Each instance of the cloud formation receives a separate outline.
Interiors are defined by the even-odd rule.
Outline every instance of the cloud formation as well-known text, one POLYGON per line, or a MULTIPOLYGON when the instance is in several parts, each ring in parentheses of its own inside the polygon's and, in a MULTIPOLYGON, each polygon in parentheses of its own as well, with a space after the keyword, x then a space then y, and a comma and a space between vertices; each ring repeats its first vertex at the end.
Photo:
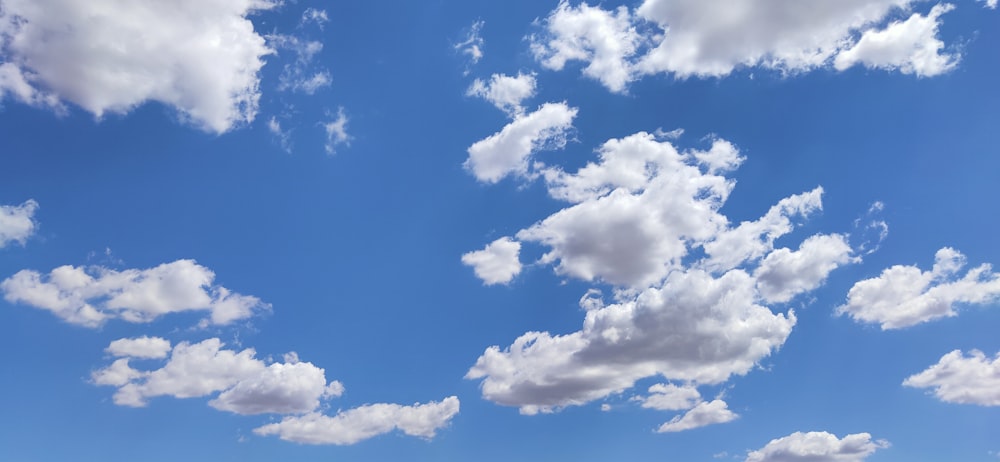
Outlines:
POLYGON ((516 241, 539 244, 548 249, 537 263, 551 264, 559 275, 614 286, 614 302, 607 305, 596 290, 589 291, 579 303, 586 312, 581 330, 560 336, 545 332, 526 332, 507 347, 490 346, 465 376, 480 381, 483 397, 499 404, 518 407, 523 414, 555 411, 566 406, 585 404, 631 388, 640 379, 656 376, 686 385, 661 385, 650 389, 651 396, 640 400, 645 407, 691 411, 664 425, 662 431, 678 431, 731 420, 736 417, 721 400, 702 402, 697 386, 723 383, 735 375, 743 375, 784 344, 796 321, 794 312, 776 313, 762 303, 784 303, 819 286, 833 269, 857 260, 843 235, 822 233, 805 238, 798 250, 774 249, 775 239, 794 230, 794 221, 822 209, 822 188, 784 198, 761 218, 734 226, 720 212, 735 184, 725 176, 743 161, 737 148, 725 140, 713 139, 708 150, 680 150, 671 143, 675 136, 642 132, 605 142, 598 151, 599 159, 572 173, 546 166, 540 175, 553 198, 569 202, 567 207, 516 233, 516 241))
POLYGON ((0 15, 0 93, 10 93, 23 102, 36 105, 50 105, 58 101, 68 101, 101 118, 105 113, 124 113, 149 101, 157 101, 177 110, 183 118, 207 131, 221 133, 254 120, 260 96, 258 72, 264 64, 263 57, 271 52, 248 18, 253 12, 275 8, 280 2, 265 0, 236 0, 221 2, 186 0, 167 3, 99 0, 82 3, 64 0, 4 0, 0 15))
POLYGON ((134 323, 150 322, 166 314, 193 311, 207 311, 208 315, 203 324, 223 325, 247 318, 269 306, 256 297, 239 294, 214 284, 215 273, 191 260, 178 260, 147 269, 130 269, 119 271, 98 266, 86 267, 63 266, 53 269, 47 276, 32 270, 22 270, 0 283, 0 289, 8 302, 25 304, 50 311, 67 322, 93 328, 101 325, 109 319, 120 319, 134 323))
POLYGON ((678 416, 660 426, 656 431, 660 433, 677 432, 689 430, 705 426, 729 422, 738 418, 738 415, 728 409, 726 402, 718 399, 708 402, 702 402, 687 412, 682 416, 678 416))
POLYGON ((524 110, 522 106, 522 101, 535 95, 536 85, 536 80, 533 74, 518 73, 517 77, 504 74, 493 74, 488 82, 481 79, 475 79, 466 92, 466 96, 475 96, 483 98, 512 117, 523 114, 524 110))
POLYGON ((520 242, 514 241, 507 236, 494 241, 481 250, 465 253, 461 258, 463 264, 473 267, 475 273, 486 285, 505 284, 511 281, 521 270, 521 264, 519 260, 520 242))
POLYGON ((878 277, 857 282, 849 291, 846 304, 837 308, 837 314, 848 315, 855 321, 869 323, 878 323, 883 330, 904 328, 944 317, 957 316, 955 305, 962 304, 984 305, 996 302, 1000 296, 1000 276, 991 271, 991 265, 984 264, 969 270, 960 278, 958 272, 966 263, 966 257, 954 249, 946 247, 937 251, 933 268, 929 271, 922 271, 916 266, 896 265, 884 270, 878 277))
POLYGON ((287 357, 290 361, 267 364, 255 357, 256 352, 250 348, 239 351, 223 349, 224 344, 216 337, 193 344, 182 341, 171 349, 166 339, 145 338, 121 339, 111 343, 108 350, 125 357, 114 361, 111 365, 93 372, 92 379, 95 384, 118 387, 114 397, 115 404, 133 407, 145 407, 151 397, 166 396, 181 398, 201 397, 220 392, 209 404, 218 409, 240 414, 276 413, 281 414, 308 412, 318 408, 321 398, 340 395, 344 388, 338 381, 327 383, 324 370, 306 362, 298 362, 294 354, 287 357), (165 344, 170 355, 163 367, 153 370, 140 370, 132 368, 129 363, 132 359, 167 357, 162 348, 165 344), (155 345, 163 355, 153 355, 144 348, 136 354, 137 347, 155 345))
POLYGON ((872 441, 870 433, 850 434, 839 440, 834 434, 826 432, 796 432, 790 435, 770 441, 767 445, 759 450, 750 452, 744 462, 862 462, 877 450, 889 447, 889 443, 884 440, 872 441))
POLYGON ((19 205, 0 205, 0 248, 6 247, 9 243, 16 243, 23 245, 30 236, 33 235, 37 228, 37 223, 34 219, 34 215, 40 205, 35 201, 30 199, 19 205))
POLYGON ((283 440, 309 444, 350 445, 366 439, 398 429, 405 434, 429 439, 434 437, 439 429, 446 426, 459 411, 460 403, 458 397, 452 396, 437 402, 419 403, 409 406, 381 403, 362 406, 339 413, 332 417, 316 413, 286 417, 279 422, 266 425, 254 429, 254 433, 264 436, 269 435, 276 435, 283 440))
POLYGON ((519 114, 499 132, 477 142, 468 148, 468 158, 464 165, 480 182, 495 183, 512 174, 527 178, 533 177, 536 169, 530 163, 532 154, 540 150, 564 148, 577 111, 564 103, 545 103, 535 111, 527 114, 519 114))
POLYGON ((930 388, 938 399, 945 402, 986 406, 1000 406, 1000 352, 991 361, 982 351, 972 350, 967 356, 957 349, 941 357, 938 362, 924 371, 909 377, 902 384, 906 386, 917 388, 930 388))
POLYGON ((959 57, 944 52, 944 45, 937 36, 940 15, 953 8, 948 4, 936 5, 926 16, 915 12, 908 21, 884 24, 898 12, 907 11, 921 3, 916 0, 826 0, 804 3, 795 1, 725 0, 646 0, 632 11, 623 5, 611 11, 584 3, 574 6, 563 0, 540 24, 544 31, 530 36, 531 50, 543 67, 560 71, 569 61, 582 61, 584 75, 596 79, 613 92, 625 92, 629 83, 643 76, 664 73, 678 78, 699 77, 723 77, 740 68, 760 67, 790 74, 828 67, 843 70, 856 64, 926 76, 937 75, 952 70, 959 57))

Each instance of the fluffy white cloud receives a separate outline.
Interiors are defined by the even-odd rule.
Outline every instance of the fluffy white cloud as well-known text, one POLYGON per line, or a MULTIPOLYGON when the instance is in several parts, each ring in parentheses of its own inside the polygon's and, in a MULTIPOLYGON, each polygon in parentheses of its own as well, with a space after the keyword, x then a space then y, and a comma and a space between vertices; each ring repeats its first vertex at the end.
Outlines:
POLYGON ((974 350, 967 356, 957 349, 945 355, 934 365, 922 372, 909 377, 904 381, 902 385, 918 388, 932 388, 936 397, 944 402, 990 406, 1000 406, 1000 353, 991 360, 980 351, 974 350))
POLYGON ((22 204, 16 206, 0 205, 0 249, 11 243, 16 242, 23 245, 28 238, 34 233, 37 228, 37 223, 34 219, 34 215, 39 206, 36 201, 29 199, 22 204))
POLYGON ((856 322, 879 323, 884 330, 902 328, 944 317, 956 316, 955 304, 987 304, 995 302, 1000 296, 1000 276, 992 272, 990 264, 984 264, 969 270, 963 277, 959 278, 957 273, 966 263, 966 257, 954 249, 945 247, 937 251, 933 268, 929 271, 921 271, 918 267, 898 265, 885 269, 879 277, 857 282, 849 291, 847 303, 837 308, 837 313, 850 315, 856 322))
POLYGON ((0 283, 5 299, 12 303, 21 303, 48 310, 68 322, 89 327, 97 327, 109 319, 119 318, 134 323, 149 322, 165 314, 189 311, 209 311, 208 317, 203 323, 222 325, 252 316, 254 312, 269 307, 255 297, 231 292, 227 289, 213 284, 215 273, 191 260, 180 260, 147 269, 131 269, 119 271, 101 267, 85 267, 61 266, 44 275, 32 270, 22 270, 0 283))
POLYGON ((513 240, 508 237, 503 237, 487 245, 483 250, 473 251, 462 255, 461 259, 464 265, 472 266, 477 277, 483 280, 486 285, 505 284, 511 281, 521 270, 521 264, 519 258, 521 243, 513 240))
POLYGON ((840 52, 833 61, 836 69, 843 70, 860 63, 870 68, 877 68, 900 71, 905 74, 915 74, 920 77, 939 75, 953 69, 958 63, 958 55, 942 54, 944 43, 937 38, 941 15, 955 8, 950 4, 938 4, 925 16, 915 12, 907 21, 890 23, 884 30, 867 30, 855 45, 840 52))
POLYGON ((143 336, 138 338, 125 338, 112 341, 105 351, 117 357, 126 357, 150 359, 157 359, 166 358, 172 347, 169 341, 164 338, 143 336))
POLYGON ((531 36, 531 48, 536 58, 548 69, 561 70, 570 59, 588 62, 583 73, 600 81, 613 92, 623 92, 628 82, 632 80, 632 65, 627 59, 635 54, 642 38, 632 23, 631 13, 623 5, 612 12, 583 3, 572 8, 566 0, 562 0, 545 20, 546 36, 531 36))
POLYGON ((4 0, 0 7, 0 65, 4 66, 0 80, 0 93, 10 92, 23 101, 57 98, 77 105, 99 117, 108 112, 124 113, 148 101, 157 101, 177 109, 183 117, 206 130, 221 133, 255 118, 260 97, 258 72, 264 64, 262 57, 272 52, 246 16, 256 11, 274 8, 279 2, 264 0, 141 2, 106 0, 79 2, 68 0, 4 0))
POLYGON ((850 434, 841 439, 828 432, 796 432, 790 435, 770 441, 763 449, 749 452, 746 462, 862 462, 875 451, 889 446, 888 442, 882 440, 872 441, 870 433, 850 434))
POLYGON ((661 287, 646 289, 633 299, 606 306, 587 298, 580 303, 587 311, 582 330, 566 335, 552 335, 546 332, 529 332, 516 339, 511 346, 503 350, 496 346, 487 349, 465 376, 471 379, 484 379, 481 386, 483 397, 500 404, 519 407, 522 413, 548 412, 564 406, 582 404, 632 387, 637 379, 659 375, 667 379, 706 384, 721 383, 734 374, 746 374, 759 361, 783 344, 795 323, 794 314, 776 314, 757 304, 753 279, 742 270, 732 270, 717 278, 701 270, 672 272, 661 287))
POLYGON ((695 387, 691 386, 678 387, 672 384, 655 384, 648 389, 650 395, 641 399, 642 403, 642 407, 660 410, 684 410, 692 408, 701 401, 701 396, 695 387))
POLYGON ((727 402, 717 399, 710 402, 702 402, 687 412, 682 416, 678 416, 660 426, 656 431, 660 433, 671 432, 678 432, 715 424, 725 423, 736 419, 739 416, 727 408, 727 402))
POLYGON ((998 0, 978 0, 983 2, 984 3, 984 7, 992 9, 996 9, 998 4, 998 0))
POLYGON ((571 108, 564 103, 546 103, 533 112, 517 116, 499 132, 475 143, 467 149, 469 156, 464 165, 480 182, 495 183, 512 173, 525 177, 530 176, 530 157, 536 151, 546 149, 560 149, 565 146, 568 131, 572 128, 572 122, 577 113, 577 108, 571 108))
POLYGON ((352 138, 347 132, 347 124, 349 120, 343 107, 340 107, 335 119, 323 124, 327 139, 325 145, 325 151, 330 155, 334 154, 338 145, 342 145, 349 146, 352 138))
MULTIPOLYGON (((565 406, 579 405, 630 389, 639 379, 656 376, 686 384, 684 389, 653 389, 645 407, 680 407, 682 403, 698 404, 697 385, 717 384, 746 373, 785 342, 796 320, 793 312, 775 313, 760 303, 786 301, 821 284, 832 269, 852 261, 853 251, 841 235, 815 235, 804 240, 798 250, 773 249, 773 241, 793 229, 792 219, 821 209, 822 188, 783 199, 762 218, 733 227, 720 211, 735 184, 723 175, 743 161, 736 147, 723 140, 713 139, 711 149, 679 151, 665 134, 639 133, 606 142, 598 151, 599 159, 572 173, 549 167, 542 171, 550 195, 572 204, 516 234, 517 240, 548 246, 539 263, 553 264, 557 273, 583 280, 608 283, 615 287, 615 303, 606 305, 593 289, 579 301, 586 314, 581 330, 560 336, 542 332, 527 332, 507 347, 488 347, 465 377, 480 380, 483 397, 500 404, 518 407, 525 414, 554 411, 565 406), (706 257, 696 257, 699 247, 706 257)), ((699 420, 709 409, 721 416, 720 404, 704 404, 687 419, 667 427, 679 429, 699 420)))
POLYGON ((332 417, 316 413, 287 417, 277 423, 270 424, 254 429, 254 433, 261 435, 275 435, 284 440, 308 444, 321 444, 350 445, 397 429, 408 435, 426 438, 433 438, 438 430, 448 424, 459 411, 460 403, 457 397, 452 396, 437 402, 431 402, 409 406, 382 403, 363 406, 339 413, 332 417))
POLYGON ((504 74, 493 74, 488 82, 476 78, 465 93, 469 96, 475 96, 483 98, 498 108, 512 116, 523 114, 524 110, 521 104, 524 100, 533 96, 536 89, 536 80, 533 74, 518 73, 517 77, 504 74))
MULTIPOLYGON (((557 273, 585 280, 600 280, 619 286, 646 287, 662 279, 672 270, 678 268, 682 258, 687 256, 687 243, 708 241, 727 225, 727 219, 717 212, 730 193, 734 183, 724 177, 702 171, 699 167, 697 152, 680 153, 669 142, 657 140, 655 135, 641 132, 621 139, 608 140, 600 149, 600 162, 589 164, 573 174, 551 169, 545 174, 552 197, 578 202, 519 232, 516 236, 520 240, 540 243, 551 248, 541 259, 542 263, 554 263, 557 273)), ((711 150, 723 150, 736 157, 736 150, 727 142, 716 139, 711 150)))
POLYGON ((222 392, 208 404, 218 409, 240 414, 278 413, 283 414, 308 412, 318 408, 321 398, 339 395, 344 389, 339 382, 326 383, 324 370, 306 362, 298 362, 293 354, 290 362, 266 364, 255 358, 256 353, 252 348, 239 351, 224 349, 221 341, 215 337, 195 344, 183 342, 173 347, 165 366, 151 371, 143 371, 132 368, 128 359, 164 357, 154 356, 139 347, 167 342, 162 339, 118 339, 108 347, 108 351, 117 350, 115 354, 129 354, 127 358, 118 359, 108 367, 97 370, 91 376, 95 384, 119 387, 114 396, 114 402, 119 405, 138 407, 147 405, 149 399, 159 396, 171 396, 177 398, 200 397, 222 392))
POLYGON ((630 82, 644 75, 666 73, 679 78, 726 76, 739 67, 761 67, 787 73, 802 72, 831 65, 842 69, 859 62, 869 66, 933 76, 954 67, 955 57, 940 54, 943 45, 937 37, 938 19, 950 6, 935 6, 927 16, 916 14, 907 22, 891 24, 879 30, 893 15, 922 3, 917 0, 822 0, 805 3, 794 0, 645 0, 634 11, 622 6, 610 11, 583 3, 573 7, 564 0, 541 22, 544 32, 531 36, 531 51, 545 68, 560 70, 570 61, 584 61, 583 74, 596 79, 613 92, 624 92, 630 82))
POLYGON ((831 271, 845 264, 859 260, 851 256, 853 251, 846 241, 845 236, 836 234, 830 235, 815 235, 808 238, 801 244, 799 250, 794 251, 784 248, 775 250, 762 260, 759 267, 754 271, 754 276, 757 280, 760 293, 764 300, 770 302, 787 302, 797 295, 813 290, 822 284, 831 271))

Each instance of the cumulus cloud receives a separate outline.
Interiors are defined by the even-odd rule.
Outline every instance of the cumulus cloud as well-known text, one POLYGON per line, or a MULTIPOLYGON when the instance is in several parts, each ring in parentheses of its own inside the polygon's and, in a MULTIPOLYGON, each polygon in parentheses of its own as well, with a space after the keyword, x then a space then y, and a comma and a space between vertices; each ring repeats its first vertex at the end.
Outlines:
POLYGON ((862 462, 877 450, 889 447, 889 443, 884 440, 873 441, 870 434, 866 433, 850 434, 841 439, 828 432, 796 432, 790 435, 770 441, 767 445, 759 450, 749 452, 746 462, 862 462))
POLYGON ((531 157, 536 151, 547 149, 560 149, 565 146, 569 130, 578 111, 563 103, 546 103, 533 112, 517 116, 499 132, 475 143, 467 149, 469 156, 464 165, 479 181, 487 183, 496 183, 512 173, 526 178, 532 175, 531 157))
POLYGON ((0 93, 11 93, 19 100, 33 104, 68 101, 99 117, 107 113, 125 113, 147 101, 157 101, 176 109, 183 118, 208 131, 220 133, 253 120, 257 112, 260 95, 258 73, 271 50, 247 17, 255 11, 272 9, 281 2, 266 0, 237 0, 222 2, 187 0, 172 2, 123 2, 116 0, 101 0, 82 3, 64 0, 5 0, 0 11, 0 85, 0 93))
POLYGON ((701 395, 694 386, 685 386, 681 387, 671 384, 655 384, 648 389, 649 394, 646 398, 641 398, 642 403, 641 407, 659 410, 684 410, 692 408, 701 401, 701 395))
POLYGON ((766 256, 754 272, 754 276, 757 280, 760 293, 764 300, 770 302, 787 302, 797 295, 813 290, 821 285, 831 271, 845 264, 860 260, 852 257, 853 251, 843 235, 835 234, 831 235, 814 235, 805 240, 797 251, 792 251, 786 248, 777 249, 766 256))
POLYGON ((19 205, 0 205, 0 249, 11 243, 16 243, 23 245, 29 237, 33 235, 39 225, 34 219, 34 215, 40 205, 35 201, 30 199, 19 205))
POLYGON ((519 258, 521 243, 513 240, 508 237, 503 237, 487 245, 485 249, 466 253, 461 258, 463 264, 473 267, 475 273, 486 285, 505 284, 511 281, 521 270, 521 264, 519 258))
POLYGON ((657 432, 661 433, 672 432, 678 432, 710 425, 729 422, 738 418, 738 415, 728 409, 726 402, 718 399, 708 402, 702 402, 687 412, 682 416, 678 416, 670 421, 665 423, 658 428, 657 432))
POLYGON ((483 98, 498 108, 512 116, 523 114, 524 109, 521 105, 524 100, 533 96, 536 89, 536 80, 533 74, 518 73, 517 77, 504 74, 493 74, 488 82, 476 78, 465 93, 469 96, 475 96, 483 98))
POLYGON ((581 303, 588 310, 581 330, 570 334, 554 335, 544 332, 529 332, 516 339, 512 345, 502 350, 496 346, 488 348, 465 376, 471 379, 483 379, 481 389, 484 397, 499 404, 519 407, 522 413, 548 412, 569 405, 580 405, 632 387, 638 379, 659 375, 668 379, 703 384, 715 384, 750 371, 754 365, 784 343, 796 321, 793 314, 775 314, 765 307, 755 304, 754 280, 742 270, 732 270, 717 278, 701 270, 673 271, 661 287, 646 289, 633 299, 605 306, 594 303, 581 303))
POLYGON ((336 152, 336 147, 340 145, 349 146, 352 138, 347 132, 347 125, 349 120, 343 107, 339 107, 336 118, 328 122, 322 124, 325 131, 327 140, 324 147, 326 152, 331 155, 336 152))
POLYGON ((966 263, 965 255, 947 246, 937 251, 933 268, 929 271, 922 271, 916 266, 896 265, 884 270, 879 277, 856 282, 849 292, 846 304, 837 308, 837 314, 847 314, 857 321, 868 323, 879 323, 883 330, 903 328, 944 317, 956 316, 955 304, 988 304, 996 302, 1000 294, 1000 276, 991 271, 991 265, 984 264, 969 270, 960 278, 957 273, 966 263))
POLYGON ((538 263, 553 265, 557 274, 614 286, 615 302, 607 305, 593 289, 579 301, 586 313, 581 330, 562 335, 540 332, 526 332, 507 347, 488 347, 465 377, 480 380, 483 397, 499 404, 518 407, 525 414, 556 411, 562 407, 587 403, 631 388, 638 380, 655 376, 686 385, 682 388, 664 385, 643 400, 645 407, 682 408, 683 403, 701 406, 685 420, 682 416, 667 429, 693 428, 694 422, 727 416, 722 404, 700 403, 697 386, 723 383, 733 376, 746 374, 784 343, 796 322, 794 312, 776 313, 761 303, 787 301, 820 285, 834 268, 856 260, 843 235, 823 233, 806 238, 797 250, 773 249, 775 239, 792 231, 794 219, 822 209, 822 188, 782 199, 761 219, 732 226, 720 212, 735 184, 724 175, 743 161, 737 148, 725 140, 713 139, 708 150, 678 150, 666 134, 639 133, 607 142, 598 150, 599 159, 570 174, 558 168, 544 168, 542 176, 551 196, 571 204, 515 234, 518 241, 538 243, 547 248, 538 263))
POLYGON ((138 338, 125 338, 112 341, 105 351, 117 357, 127 357, 147 359, 159 359, 166 358, 172 347, 169 341, 164 338, 143 336, 138 338))
POLYGON ((903 385, 916 388, 930 388, 938 399, 945 402, 989 406, 1000 406, 1000 352, 991 360, 982 351, 972 350, 967 357, 958 349, 945 355, 934 365, 922 372, 911 376, 904 381, 903 385))
POLYGON ((998 4, 998 0, 977 0, 984 3, 984 7, 991 9, 996 9, 998 4))
POLYGON ((457 397, 451 396, 437 402, 419 403, 409 406, 382 403, 367 405, 341 412, 332 417, 316 413, 286 417, 279 422, 266 425, 254 429, 254 433, 264 436, 275 435, 284 440, 308 444, 350 445, 397 429, 405 434, 429 439, 434 437, 439 429, 446 426, 459 411, 460 404, 457 397))
POLYGON ((206 324, 223 325, 249 317, 268 306, 256 297, 243 295, 213 284, 215 273, 191 260, 180 260, 147 269, 131 269, 120 271, 97 266, 86 267, 63 266, 53 269, 47 276, 31 270, 22 270, 0 283, 5 299, 12 303, 22 303, 49 311, 68 322, 89 327, 98 327, 111 318, 136 323, 146 323, 166 314, 191 311, 208 311, 208 317, 202 322, 206 324))
POLYGON ((322 398, 339 395, 344 389, 339 382, 326 383, 324 370, 306 362, 298 362, 292 354, 290 362, 266 364, 255 357, 256 353, 252 348, 238 351, 221 348, 225 345, 216 337, 193 344, 183 341, 171 349, 166 339, 142 337, 135 339, 121 339, 111 343, 107 350, 126 357, 92 373, 94 384, 118 387, 113 400, 118 405, 136 407, 146 406, 151 398, 162 396, 181 398, 201 397, 220 392, 209 404, 218 409, 240 414, 254 414, 273 413, 283 414, 308 412, 317 408, 322 398), (129 366, 129 360, 139 358, 165 358, 168 351, 170 356, 161 368, 153 370, 138 370, 129 366))
POLYGON ((832 66, 840 70, 860 62, 868 66, 932 76, 952 69, 958 57, 940 53, 944 46, 937 37, 938 17, 952 7, 945 5, 935 6, 927 16, 915 14, 907 21, 883 25, 895 14, 921 4, 916 0, 825 0, 806 3, 790 0, 771 1, 749 0, 645 0, 633 11, 622 5, 610 11, 584 2, 575 7, 564 0, 540 23, 544 31, 529 37, 533 54, 544 67, 560 71, 569 61, 582 61, 584 75, 596 79, 613 92, 625 92, 629 83, 642 76, 663 73, 679 78, 727 76, 738 68, 761 67, 788 74, 832 66))
POLYGON ((561 0, 556 9, 552 11, 545 21, 546 34, 531 36, 531 50, 545 68, 560 70, 571 60, 586 61, 587 65, 583 71, 585 75, 597 79, 614 92, 623 92, 633 73, 632 66, 628 59, 635 54, 642 39, 632 22, 631 14, 626 6, 621 6, 612 12, 583 3, 573 8, 566 0, 561 0))
POLYGON ((905 74, 914 74, 920 77, 936 76, 953 69, 957 64, 959 56, 950 54, 942 54, 945 44, 937 38, 941 15, 955 8, 950 4, 938 4, 925 16, 915 12, 907 21, 890 23, 884 30, 866 30, 855 45, 838 53, 834 61, 835 69, 843 70, 860 63, 870 68, 897 70, 905 74))

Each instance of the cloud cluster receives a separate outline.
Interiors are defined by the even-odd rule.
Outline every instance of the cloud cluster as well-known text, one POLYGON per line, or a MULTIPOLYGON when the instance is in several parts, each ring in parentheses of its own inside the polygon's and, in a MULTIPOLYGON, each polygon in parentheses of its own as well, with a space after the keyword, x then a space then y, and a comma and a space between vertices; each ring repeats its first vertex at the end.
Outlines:
MULTIPOLYGON (((744 159, 730 142, 715 138, 707 150, 678 150, 665 134, 639 133, 604 143, 598 151, 599 159, 571 173, 556 167, 541 167, 539 171, 551 196, 570 205, 509 237, 494 242, 538 244, 548 249, 537 263, 552 265, 558 274, 615 287, 615 303, 606 304, 595 290, 587 293, 579 303, 586 312, 581 330, 560 336, 545 332, 527 332, 505 348, 489 347, 465 376, 480 380, 483 397, 499 404, 518 407, 522 413, 552 412, 566 406, 584 404, 631 388, 640 379, 657 376, 686 385, 659 385, 643 403, 643 407, 689 411, 662 426, 659 431, 679 431, 736 419, 723 400, 701 401, 696 386, 726 382, 731 376, 745 374, 784 343, 796 322, 794 312, 775 313, 761 303, 782 303, 819 286, 833 269, 858 260, 842 234, 819 234, 806 238, 796 250, 774 247, 776 239, 794 230, 794 221, 822 209, 822 188, 782 199, 761 218, 734 226, 719 212, 735 185, 725 176, 744 159)), ((489 253, 469 253, 488 261, 500 260, 489 253)), ((476 272, 487 283, 500 277, 476 272)))
POLYGON ((877 450, 889 447, 889 443, 883 440, 872 441, 870 433, 850 434, 841 439, 828 432, 796 432, 790 435, 770 441, 767 445, 759 450, 750 452, 744 462, 862 462, 877 450))
POLYGON ((896 14, 920 3, 916 0, 826 0, 804 3, 793 0, 770 1, 752 0, 645 0, 634 11, 622 6, 610 11, 584 3, 574 6, 563 0, 541 23, 544 31, 530 36, 532 53, 544 67, 560 71, 569 61, 582 61, 584 74, 599 81, 613 92, 625 92, 629 83, 645 75, 664 73, 680 78, 725 76, 742 67, 761 67, 787 73, 802 72, 824 67, 844 70, 856 64, 925 76, 933 76, 952 70, 959 57, 946 52, 937 34, 940 16, 953 8, 947 4, 936 5, 926 16, 915 12, 907 21, 883 25, 896 14))
POLYGON ((903 382, 904 386, 919 388, 931 388, 937 398, 944 402, 990 406, 1000 406, 1000 353, 991 360, 982 352, 973 349, 967 357, 958 349, 945 355, 935 364, 924 371, 909 377, 903 382))
POLYGON ((19 205, 0 205, 0 249, 11 243, 17 243, 23 245, 30 236, 33 235, 38 226, 33 216, 38 208, 38 203, 30 199, 19 205))
POLYGON ((4 0, 0 9, 0 95, 8 93, 29 104, 50 105, 66 100, 100 117, 107 113, 124 113, 148 101, 157 101, 176 109, 183 118, 208 131, 220 133, 255 119, 260 96, 258 72, 264 64, 263 57, 272 51, 247 17, 254 12, 275 8, 281 2, 262 0, 147 2, 123 2, 115 0, 96 0, 82 3, 64 0, 4 0))
POLYGON ((857 282, 849 291, 846 304, 837 308, 837 314, 846 314, 858 322, 879 323, 883 330, 904 328, 943 317, 956 316, 955 304, 988 304, 1000 299, 1000 275, 992 272, 989 263, 968 270, 961 278, 958 273, 966 263, 965 255, 947 246, 937 251, 933 268, 929 271, 921 271, 917 266, 897 265, 886 269, 877 277, 857 282))
POLYGON ((480 182, 496 183, 510 175, 515 175, 527 178, 532 177, 537 169, 529 162, 532 155, 541 150, 563 148, 567 141, 567 137, 578 110, 563 103, 545 103, 533 112, 526 114, 518 114, 499 132, 477 142, 468 148, 468 158, 464 165, 480 182))
POLYGON ((266 363, 257 358, 254 349, 238 351, 223 348, 224 344, 216 337, 193 344, 184 341, 171 347, 170 341, 155 337, 129 338, 111 342, 106 351, 119 358, 111 364, 92 373, 91 378, 94 384, 117 387, 113 400, 118 405, 136 407, 146 406, 151 398, 167 395, 176 398, 215 397, 207 403, 214 408, 242 415, 265 414, 285 415, 280 422, 265 425, 254 430, 258 435, 276 435, 285 440, 314 444, 351 444, 397 429, 409 435, 431 438, 459 412, 459 400, 455 397, 421 405, 405 406, 381 403, 362 406, 330 417, 317 412, 323 401, 343 394, 344 386, 338 381, 327 382, 324 370, 308 362, 301 362, 295 353, 286 354, 283 362, 266 363), (166 358, 162 367, 151 370, 132 368, 131 361, 166 358))
POLYGON ((224 325, 247 318, 269 306, 256 297, 239 294, 214 284, 215 273, 191 260, 179 260, 147 269, 130 269, 119 271, 98 266, 88 267, 61 266, 44 275, 32 270, 22 270, 0 283, 0 289, 8 302, 25 304, 49 311, 68 322, 89 327, 98 327, 111 318, 136 323, 146 323, 170 313, 194 311, 208 311, 204 324, 224 325))

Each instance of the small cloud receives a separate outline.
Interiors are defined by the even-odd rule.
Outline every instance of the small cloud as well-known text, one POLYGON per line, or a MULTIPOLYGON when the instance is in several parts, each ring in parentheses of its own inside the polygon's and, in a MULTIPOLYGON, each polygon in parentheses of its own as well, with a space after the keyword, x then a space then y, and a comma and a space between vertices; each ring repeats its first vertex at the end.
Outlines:
POLYGON ((520 272, 522 267, 519 258, 521 243, 504 236, 487 245, 485 249, 466 253, 461 258, 463 264, 473 267, 475 273, 486 285, 505 284, 511 281, 520 272))
POLYGON ((349 146, 352 138, 347 132, 347 125, 349 120, 343 107, 339 107, 336 118, 328 122, 322 124, 326 133, 326 137, 325 150, 329 155, 333 155, 336 151, 336 147, 340 145, 349 146))
POLYGON ((300 27, 310 23, 314 23, 322 30, 325 23, 329 21, 328 15, 326 10, 318 9, 310 7, 303 12, 300 22, 300 27))
MULTIPOLYGON (((468 67, 477 64, 484 55, 483 50, 484 41, 481 35, 481 31, 485 23, 482 19, 473 23, 469 28, 464 40, 452 46, 456 51, 464 55, 468 56, 469 62, 468 67)), ((470 70, 467 68, 464 72, 465 76, 469 74, 470 70)))

